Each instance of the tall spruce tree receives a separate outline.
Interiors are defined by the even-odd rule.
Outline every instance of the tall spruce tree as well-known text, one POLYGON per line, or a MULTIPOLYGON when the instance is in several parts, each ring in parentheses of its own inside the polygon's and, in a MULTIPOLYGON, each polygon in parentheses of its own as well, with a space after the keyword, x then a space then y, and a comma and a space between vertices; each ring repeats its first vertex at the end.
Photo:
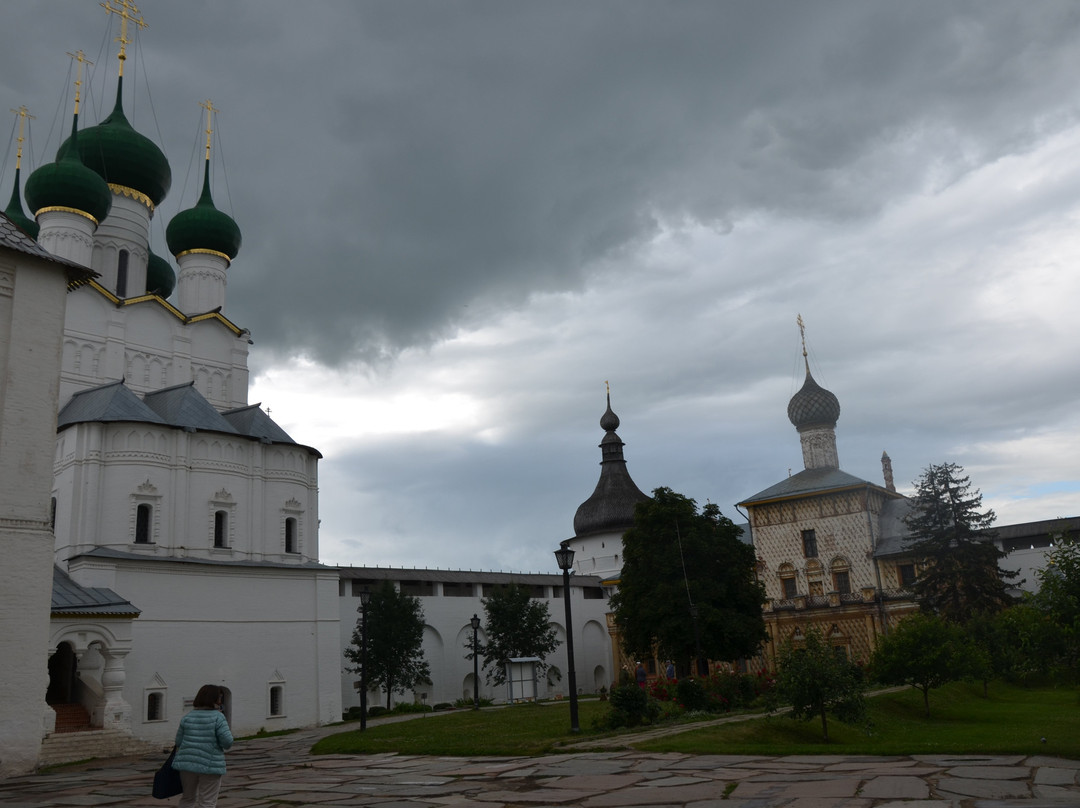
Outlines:
POLYGON ((1017 573, 1003 570, 998 563, 1006 554, 993 543, 994 534, 989 530, 996 517, 992 510, 982 511, 982 494, 972 486, 962 467, 952 462, 928 466, 915 482, 916 490, 911 511, 904 520, 911 535, 910 547, 922 567, 912 589, 924 610, 963 625, 977 615, 995 613, 1014 602, 1008 591, 1008 581, 1016 577, 1017 573))
POLYGON ((695 501, 665 487, 655 488, 652 498, 636 505, 634 526, 623 537, 623 566, 618 591, 610 601, 625 651, 633 657, 673 659, 684 672, 690 669, 690 659, 732 660, 755 655, 766 636, 762 611, 765 591, 755 575, 755 555, 752 546, 740 540, 738 528, 711 503, 699 512, 695 501))
MULTIPOLYGON (((424 615, 419 598, 403 594, 397 591, 391 582, 384 581, 372 592, 367 608, 367 685, 386 691, 386 708, 391 708, 392 693, 404 693, 429 680, 430 670, 422 651, 424 615)), ((352 644, 343 651, 347 659, 355 664, 349 670, 362 674, 362 641, 361 620, 358 620, 352 638, 352 644)))

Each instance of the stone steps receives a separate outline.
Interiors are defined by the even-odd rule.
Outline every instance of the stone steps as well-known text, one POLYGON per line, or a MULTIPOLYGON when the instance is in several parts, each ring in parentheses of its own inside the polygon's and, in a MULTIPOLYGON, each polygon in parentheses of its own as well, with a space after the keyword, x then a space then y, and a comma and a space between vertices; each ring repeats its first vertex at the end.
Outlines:
POLYGON ((96 729, 92 730, 57 733, 51 734, 43 740, 39 757, 39 765, 46 766, 97 758, 137 756, 160 753, 163 745, 159 742, 150 742, 137 739, 126 733, 115 729, 96 729))

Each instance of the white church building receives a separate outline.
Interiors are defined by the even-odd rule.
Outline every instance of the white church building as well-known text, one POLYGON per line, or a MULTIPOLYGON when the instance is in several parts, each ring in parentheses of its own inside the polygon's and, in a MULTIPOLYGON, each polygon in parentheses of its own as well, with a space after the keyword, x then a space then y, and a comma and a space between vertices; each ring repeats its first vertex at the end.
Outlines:
MULTIPOLYGON (((386 579, 421 599, 425 614, 424 650, 432 681, 393 700, 450 702, 473 694, 472 663, 465 658, 464 640, 491 587, 520 582, 547 604, 559 638, 566 638, 562 576, 324 566, 319 562, 318 451, 293 439, 248 397, 249 332, 229 319, 226 302, 227 277, 242 243, 238 225, 214 205, 210 179, 210 106, 201 198, 169 221, 165 240, 178 268, 151 250, 151 221, 171 184, 171 168, 160 149, 131 126, 124 113, 123 64, 134 7, 121 2, 112 8, 122 25, 115 107, 99 124, 81 127, 77 93, 71 131, 53 161, 30 173, 23 192, 18 166, 10 203, 0 218, 0 295, 13 288, 0 323, 7 379, 29 371, 38 385, 4 386, 0 456, 4 497, 0 515, 10 582, 0 603, 6 653, 0 655, 0 775, 23 771, 35 765, 166 745, 202 683, 217 683, 227 689, 226 711, 236 735, 336 722, 360 698, 343 652, 352 638, 361 588, 386 579), (25 299, 33 265, 55 265, 53 294, 38 293, 34 309, 10 301, 25 299), (40 424, 11 444, 30 407, 40 424), (31 455, 53 461, 31 468, 21 458, 31 455)), ((606 598, 599 576, 575 573, 571 585, 577 682, 582 693, 609 686, 614 675, 606 598)), ((566 646, 561 647, 538 696, 566 696, 566 646)), ((577 573, 591 573, 596 560, 579 551, 577 573)), ((497 700, 506 697, 480 681, 480 695, 497 700)))

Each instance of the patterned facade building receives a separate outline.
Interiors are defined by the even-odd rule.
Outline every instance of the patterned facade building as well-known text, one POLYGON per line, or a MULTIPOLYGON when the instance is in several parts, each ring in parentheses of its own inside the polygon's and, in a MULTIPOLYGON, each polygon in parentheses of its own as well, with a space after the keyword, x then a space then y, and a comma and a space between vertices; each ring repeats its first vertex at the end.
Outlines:
POLYGON ((855 661, 865 662, 875 647, 878 636, 916 606, 907 588, 914 579, 914 568, 905 552, 903 517, 910 502, 894 488, 887 456, 883 457, 885 484, 880 486, 840 470, 834 429, 841 410, 836 396, 816 383, 807 365, 804 385, 789 402, 788 415, 800 436, 805 469, 739 503, 747 511, 758 564, 758 574, 766 589, 765 617, 768 634, 765 655, 771 662, 782 644, 789 641, 797 644, 809 629, 819 630, 831 644, 855 661))

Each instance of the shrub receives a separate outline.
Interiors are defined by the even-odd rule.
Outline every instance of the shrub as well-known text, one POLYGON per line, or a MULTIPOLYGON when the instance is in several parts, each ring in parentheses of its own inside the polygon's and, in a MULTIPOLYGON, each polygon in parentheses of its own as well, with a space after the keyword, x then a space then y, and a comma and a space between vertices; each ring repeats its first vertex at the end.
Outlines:
MULTIPOLYGON (((455 708, 472 708, 474 705, 474 700, 471 698, 462 698, 456 700, 453 705, 455 708)), ((479 697, 479 703, 481 707, 488 707, 493 705, 493 701, 489 698, 479 697)))
POLYGON ((646 691, 635 684, 613 688, 610 697, 611 710, 608 717, 608 726, 612 728, 637 726, 659 715, 659 706, 653 702, 650 710, 650 700, 646 691))
POLYGON ((386 707, 382 706, 371 706, 368 711, 368 717, 376 717, 388 714, 390 711, 386 707))
POLYGON ((395 705, 390 712, 394 714, 408 714, 430 712, 433 708, 423 703, 414 703, 402 702, 395 705))
POLYGON ((432 706, 433 711, 444 711, 453 709, 455 707, 450 703, 445 702, 441 703, 437 703, 432 706))
POLYGON ((691 678, 679 679, 676 688, 678 701, 687 712, 698 711, 708 711, 710 699, 703 686, 698 680, 691 678))

